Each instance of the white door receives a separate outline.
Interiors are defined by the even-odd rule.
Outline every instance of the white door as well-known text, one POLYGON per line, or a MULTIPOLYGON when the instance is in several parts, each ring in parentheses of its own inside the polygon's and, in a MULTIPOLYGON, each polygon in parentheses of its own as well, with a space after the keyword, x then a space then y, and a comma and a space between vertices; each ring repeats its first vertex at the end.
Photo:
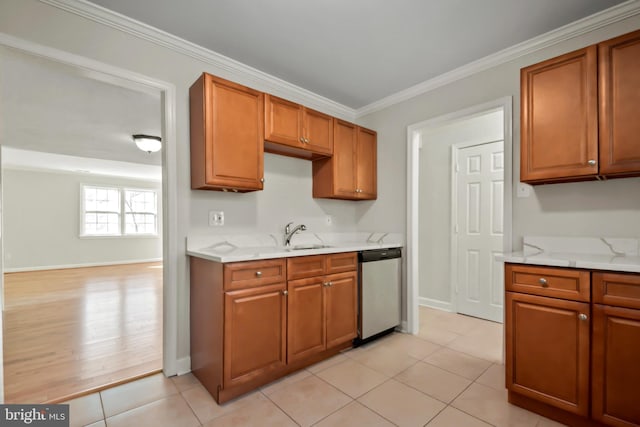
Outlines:
POLYGON ((456 183, 455 214, 458 223, 454 227, 454 271, 457 288, 457 312, 499 322, 503 322, 503 275, 501 263, 494 261, 494 255, 501 252, 503 247, 503 216, 504 156, 503 141, 489 143, 457 149, 456 183))

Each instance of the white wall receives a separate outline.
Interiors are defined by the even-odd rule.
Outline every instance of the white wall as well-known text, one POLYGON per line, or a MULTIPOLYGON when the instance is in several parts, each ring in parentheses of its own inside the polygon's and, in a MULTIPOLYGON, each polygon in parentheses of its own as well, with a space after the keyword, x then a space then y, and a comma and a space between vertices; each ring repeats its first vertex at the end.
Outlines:
POLYGON ((288 222, 304 223, 310 232, 354 230, 356 202, 312 198, 312 161, 265 153, 264 160, 265 182, 263 191, 240 194, 232 193, 223 193, 200 190, 191 191, 192 208, 190 222, 192 233, 233 232, 246 232, 257 231, 280 232, 288 222), (221 228, 208 227, 208 210, 221 210, 225 212, 225 226, 221 228), (327 215, 332 216, 332 225, 328 226, 325 220, 327 215))
MULTIPOLYGON (((378 165, 379 199, 373 206, 358 209, 358 227, 373 229, 391 224, 395 227, 394 231, 403 232, 406 228, 406 173, 407 127, 412 124, 508 96, 513 96, 513 159, 505 159, 513 161, 514 191, 519 180, 520 87, 519 76, 520 68, 640 28, 640 16, 635 16, 621 21, 473 75, 380 111, 362 117, 359 122, 378 131, 378 165)), ((555 184, 535 187, 530 198, 513 198, 513 244, 515 249, 522 248, 522 235, 640 237, 640 178, 628 178, 598 182, 555 184)))
POLYGON ((288 221, 311 221, 308 228, 314 232, 318 219, 328 213, 334 216, 335 229, 356 228, 356 202, 315 200, 311 196, 311 164, 285 157, 265 156, 265 191, 246 194, 229 194, 190 189, 188 91, 191 84, 205 71, 278 96, 286 96, 273 87, 267 87, 245 75, 237 76, 227 68, 214 66, 184 54, 87 19, 36 0, 1 0, 0 5, 0 31, 22 39, 58 49, 132 71, 173 84, 176 89, 177 175, 177 223, 178 259, 174 260, 178 271, 178 359, 189 356, 189 279, 184 241, 188 233, 229 232, 237 229, 276 232, 288 221), (206 227, 208 210, 224 210, 227 226, 214 229, 206 227))
POLYGON ((425 129, 420 132, 422 144, 419 161, 419 244, 418 248, 419 264, 419 298, 430 300, 424 302, 445 308, 451 301, 450 253, 451 247, 451 193, 451 148, 453 144, 468 142, 480 143, 501 140, 503 136, 503 114, 501 110, 458 121, 425 129))
MULTIPOLYGON (((5 272, 82 265, 94 265, 157 259, 162 259, 162 249, 161 228, 159 237, 127 237, 79 238, 80 204, 80 190, 81 184, 116 186, 135 188, 150 188, 158 190, 158 207, 162 206, 161 183, 102 176, 72 173, 11 169, 2 170, 3 178, 3 197, 5 204, 3 221, 5 229, 3 250, 5 272)), ((162 224, 161 208, 159 214, 159 223, 162 224)))

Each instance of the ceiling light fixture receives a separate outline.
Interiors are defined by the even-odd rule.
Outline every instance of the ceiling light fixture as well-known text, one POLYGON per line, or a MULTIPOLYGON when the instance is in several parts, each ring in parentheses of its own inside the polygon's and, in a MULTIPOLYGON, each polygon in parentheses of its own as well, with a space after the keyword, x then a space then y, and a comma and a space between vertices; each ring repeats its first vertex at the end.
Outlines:
POLYGON ((162 148, 161 137, 141 134, 132 135, 134 141, 137 147, 141 150, 150 153, 159 151, 162 148))

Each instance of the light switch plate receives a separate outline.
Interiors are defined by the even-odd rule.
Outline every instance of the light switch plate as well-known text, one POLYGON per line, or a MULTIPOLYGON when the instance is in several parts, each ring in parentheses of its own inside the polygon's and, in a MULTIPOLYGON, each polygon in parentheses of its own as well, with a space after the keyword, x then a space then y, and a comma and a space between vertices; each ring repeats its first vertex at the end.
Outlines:
POLYGON ((223 226, 224 224, 224 212, 222 211, 209 211, 209 226, 223 226))

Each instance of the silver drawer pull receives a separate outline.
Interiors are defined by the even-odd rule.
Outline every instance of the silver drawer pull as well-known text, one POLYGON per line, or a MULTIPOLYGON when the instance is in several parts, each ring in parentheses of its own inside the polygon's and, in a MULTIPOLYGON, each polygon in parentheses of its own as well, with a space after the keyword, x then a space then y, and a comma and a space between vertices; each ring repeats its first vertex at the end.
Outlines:
POLYGON ((588 317, 586 314, 580 313, 578 316, 579 319, 583 321, 585 321, 589 318, 588 317))
POLYGON ((541 278, 537 281, 544 287, 548 287, 548 283, 546 279, 545 278, 541 278))
POLYGON ((590 159, 592 160, 588 160, 588 165, 593 166, 595 166, 597 162, 595 161, 597 160, 590 159))
POLYGON ((257 276, 255 277, 260 277, 262 276, 262 272, 260 271, 256 271, 255 275, 257 276))
POLYGON ((282 295, 286 296, 288 295, 288 291, 287 290, 283 290, 282 293, 282 295))

